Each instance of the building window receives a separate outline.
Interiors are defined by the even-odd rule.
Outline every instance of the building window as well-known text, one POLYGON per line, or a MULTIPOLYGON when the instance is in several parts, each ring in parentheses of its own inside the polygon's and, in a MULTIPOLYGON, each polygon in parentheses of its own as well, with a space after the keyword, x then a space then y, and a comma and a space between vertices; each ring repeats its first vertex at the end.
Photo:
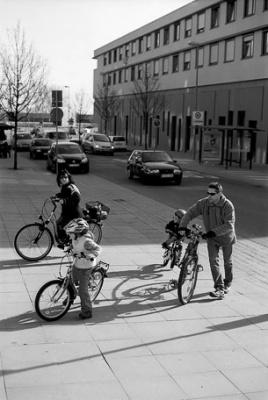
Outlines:
POLYGON ((111 50, 108 54, 108 64, 111 64, 112 60, 112 54, 111 50))
POLYGON ((242 59, 252 58, 253 56, 253 34, 245 36, 244 36, 242 40, 242 59))
POLYGON ((151 35, 147 35, 146 38, 146 51, 152 50, 151 49, 151 35))
POLYGON ((263 9, 263 11, 267 11, 268 9, 268 0, 264 0, 263 9))
POLYGON ((116 72, 114 72, 113 75, 113 83, 115 86, 116 82, 116 72))
POLYGON ((124 71, 124 81, 127 82, 128 82, 128 76, 129 70, 127 67, 124 71))
POLYGON ((131 53, 133 57, 136 53, 136 41, 133 41, 131 45, 131 53))
POLYGON ((151 74, 151 63, 149 62, 145 64, 145 74, 147 78, 149 78, 151 74))
POLYGON ((268 31, 264 31, 262 35, 262 55, 267 55, 268 53, 268 31))
POLYGON ((220 6, 216 6, 211 9, 211 29, 218 27, 219 27, 220 10, 220 6))
POLYGON ((108 86, 110 86, 112 82, 112 78, 111 74, 108 74, 108 86))
POLYGON ((126 44, 125 47, 125 58, 128 58, 129 56, 129 44, 126 44))
POLYGON ((107 64, 107 54, 105 53, 103 57, 103 65, 106 66, 107 64))
POLYGON ((132 66, 131 69, 131 81, 134 81, 135 79, 135 66, 132 66))
POLYGON ((236 11, 237 1, 235 0, 231 0, 227 1, 227 10, 226 19, 226 23, 234 22, 236 19, 236 11))
POLYGON ((245 126, 245 112, 244 110, 242 111, 238 111, 237 114, 237 125, 240 126, 245 126))
POLYGON ((165 45, 169 44, 169 27, 165 27, 164 30, 164 37, 163 44, 165 45))
POLYGON ((174 23, 174 41, 176 41, 180 40, 180 22, 178 21, 174 23))
POLYGON ((205 29, 205 12, 201 12, 203 13, 199 13, 197 17, 197 33, 203 33, 205 29))
POLYGON ((159 30, 155 32, 154 35, 154 47, 156 48, 160 47, 160 32, 159 30))
POLYGON ((214 65, 218 63, 218 43, 216 44, 212 44, 210 47, 210 54, 209 63, 210 65, 214 65))
POLYGON ((119 60, 122 60, 123 58, 123 49, 122 45, 119 49, 119 60))
POLYGON ((122 70, 120 70, 118 76, 118 83, 121 84, 122 82, 122 70))
POLYGON ((139 45, 138 50, 140 55, 143 51, 143 38, 141 38, 143 37, 139 38, 139 45))
POLYGON ((169 70, 169 59, 170 58, 167 57, 163 58, 163 75, 166 74, 168 74, 169 70))
POLYGON ((192 32, 192 18, 189 18, 185 20, 185 38, 187 38, 191 36, 192 32))
POLYGON ((204 48, 202 47, 200 48, 198 48, 197 52, 197 56, 196 65, 199 68, 203 67, 204 63, 204 48))
POLYGON ((245 6, 244 13, 244 17, 247 17, 255 14, 255 0, 245 0, 245 6))
POLYGON ((139 65, 138 66, 138 74, 137 78, 140 79, 142 79, 142 74, 143 68, 141 64, 139 65))
POLYGON ((179 70, 179 55, 177 54, 178 55, 174 55, 172 59, 172 72, 175 73, 173 72, 178 72, 179 70))
POLYGON ((116 48, 113 52, 113 62, 116 62, 117 60, 117 50, 116 48))
POLYGON ((184 53, 183 68, 183 70, 190 70, 190 64, 191 52, 189 51, 185 52, 184 53))
POLYGON ((155 60, 154 63, 154 76, 158 76, 159 74, 159 60, 155 60))
POLYGON ((224 60, 225 62, 229 62, 234 61, 235 57, 235 39, 225 40, 225 55, 224 60))

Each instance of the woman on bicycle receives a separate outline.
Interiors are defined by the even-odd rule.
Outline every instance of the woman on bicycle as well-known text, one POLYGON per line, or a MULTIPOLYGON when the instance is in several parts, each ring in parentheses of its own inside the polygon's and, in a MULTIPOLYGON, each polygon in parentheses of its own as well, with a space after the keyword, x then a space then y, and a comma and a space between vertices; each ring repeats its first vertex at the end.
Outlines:
POLYGON ((92 305, 88 289, 91 270, 96 264, 96 258, 101 252, 101 247, 94 242, 93 235, 89 230, 89 226, 85 220, 81 218, 77 218, 68 223, 64 228, 66 232, 72 240, 72 247, 75 260, 72 272, 74 281, 79 283, 79 290, 78 290, 81 301, 81 312, 78 316, 83 319, 92 318, 92 305))
POLYGON ((83 218, 84 215, 80 206, 81 195, 79 190, 75 184, 73 179, 70 173, 66 169, 59 172, 57 179, 57 183, 61 190, 60 192, 56 194, 56 197, 62 200, 62 208, 60 217, 57 220, 57 230, 59 242, 59 247, 63 247, 64 243, 66 240, 66 234, 63 228, 72 220, 76 218, 83 218))

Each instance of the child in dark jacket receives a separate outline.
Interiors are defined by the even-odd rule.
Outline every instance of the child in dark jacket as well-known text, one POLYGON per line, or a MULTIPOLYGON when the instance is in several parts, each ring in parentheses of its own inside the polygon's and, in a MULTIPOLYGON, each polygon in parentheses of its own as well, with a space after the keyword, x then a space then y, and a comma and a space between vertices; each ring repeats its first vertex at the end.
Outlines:
POLYGON ((176 240, 179 239, 185 235, 180 235, 179 230, 180 223, 182 218, 186 213, 186 211, 182 209, 178 209, 174 214, 173 216, 173 220, 169 221, 165 228, 165 232, 169 235, 168 239, 164 242, 162 243, 162 247, 165 249, 169 248, 172 243, 176 240))

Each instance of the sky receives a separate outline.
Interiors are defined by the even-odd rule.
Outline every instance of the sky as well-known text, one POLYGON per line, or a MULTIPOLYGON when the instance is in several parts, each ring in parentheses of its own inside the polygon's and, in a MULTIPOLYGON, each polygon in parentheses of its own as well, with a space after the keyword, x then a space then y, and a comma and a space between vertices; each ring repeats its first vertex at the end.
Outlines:
POLYGON ((175 10, 193 1, 194 0, 0 0, 1 19, 0 30, 0 43, 6 41, 7 30, 15 27, 19 21, 25 32, 27 43, 32 44, 37 54, 47 61, 49 70, 48 85, 58 89, 63 89, 71 99, 83 89, 93 101, 93 72, 96 67, 96 60, 93 60, 94 50, 175 10))

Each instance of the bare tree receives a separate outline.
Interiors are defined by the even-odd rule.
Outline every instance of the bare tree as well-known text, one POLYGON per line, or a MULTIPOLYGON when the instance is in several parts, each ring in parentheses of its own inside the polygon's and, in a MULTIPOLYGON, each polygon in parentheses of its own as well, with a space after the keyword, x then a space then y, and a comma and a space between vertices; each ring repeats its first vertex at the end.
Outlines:
POLYGON ((119 108, 121 99, 119 95, 114 91, 110 90, 108 85, 106 84, 101 87, 100 85, 98 89, 97 97, 95 97, 95 101, 94 105, 97 113, 100 117, 103 122, 104 120, 104 132, 107 136, 108 132, 108 128, 110 125, 111 119, 116 115, 119 108))
POLYGON ((91 103, 91 101, 89 97, 83 89, 82 89, 76 94, 75 98, 74 109, 75 107, 76 122, 78 123, 79 141, 80 142, 81 129, 81 125, 82 123, 85 119, 85 117, 89 115, 89 111, 91 103))
POLYGON ((161 112, 165 107, 165 93, 160 91, 160 85, 159 80, 157 76, 152 76, 148 67, 146 63, 142 72, 142 77, 133 81, 134 89, 133 87, 133 92, 134 97, 131 103, 133 109, 136 114, 143 117, 143 128, 145 132, 145 149, 147 149, 148 143, 148 126, 150 118, 157 118, 161 112))
POLYGON ((14 169, 17 169, 17 134, 18 122, 29 114, 31 110, 39 101, 46 89, 45 81, 47 74, 47 67, 45 61, 38 56, 34 50, 32 45, 28 45, 26 39, 24 30, 21 27, 19 22, 14 28, 7 31, 7 44, 0 47, 0 106, 7 115, 14 123, 14 169))

